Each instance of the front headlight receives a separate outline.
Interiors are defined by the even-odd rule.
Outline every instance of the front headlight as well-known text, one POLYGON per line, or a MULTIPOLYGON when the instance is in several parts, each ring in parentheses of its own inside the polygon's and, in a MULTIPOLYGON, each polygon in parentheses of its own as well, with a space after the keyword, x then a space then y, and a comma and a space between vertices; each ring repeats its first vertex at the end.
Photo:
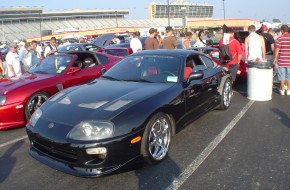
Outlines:
POLYGON ((71 130, 67 136, 69 139, 78 140, 91 141, 103 139, 107 138, 112 137, 112 136, 114 132, 114 124, 108 121, 83 121, 77 125, 71 130))
POLYGON ((42 113, 41 109, 39 107, 33 114, 30 120, 30 124, 34 127, 40 117, 41 117, 42 113))
POLYGON ((4 96, 0 96, 0 106, 3 106, 6 102, 6 97, 4 96))

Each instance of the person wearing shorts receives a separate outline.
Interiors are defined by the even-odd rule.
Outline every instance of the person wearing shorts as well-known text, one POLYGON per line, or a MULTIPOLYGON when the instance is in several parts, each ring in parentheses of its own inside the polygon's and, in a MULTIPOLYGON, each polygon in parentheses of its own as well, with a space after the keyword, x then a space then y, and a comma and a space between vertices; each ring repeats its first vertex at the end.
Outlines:
POLYGON ((286 25, 282 25, 281 27, 281 31, 282 35, 281 36, 277 38, 275 50, 274 64, 278 65, 278 79, 280 82, 280 94, 284 96, 286 91, 286 95, 290 95, 290 35, 288 32, 288 26, 286 25))

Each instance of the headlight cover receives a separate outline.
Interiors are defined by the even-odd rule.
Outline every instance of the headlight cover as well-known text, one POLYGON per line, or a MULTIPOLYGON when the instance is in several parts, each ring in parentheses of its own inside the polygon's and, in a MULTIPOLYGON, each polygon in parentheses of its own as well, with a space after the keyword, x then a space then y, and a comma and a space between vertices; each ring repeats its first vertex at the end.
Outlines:
POLYGON ((42 111, 39 107, 33 114, 30 120, 30 124, 34 127, 36 124, 39 118, 40 118, 42 114, 42 111))
POLYGON ((6 97, 4 96, 0 96, 0 106, 1 106, 5 105, 6 101, 6 97))
POLYGON ((77 125, 71 130, 67 136, 67 138, 75 140, 88 141, 92 141, 109 138, 110 136, 111 138, 114 132, 114 125, 112 122, 106 121, 83 121, 77 125))

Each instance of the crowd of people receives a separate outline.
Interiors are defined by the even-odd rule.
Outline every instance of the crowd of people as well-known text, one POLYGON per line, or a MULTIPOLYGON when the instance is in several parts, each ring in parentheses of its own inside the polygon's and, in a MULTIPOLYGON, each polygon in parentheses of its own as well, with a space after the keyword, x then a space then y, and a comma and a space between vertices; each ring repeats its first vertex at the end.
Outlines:
MULTIPOLYGON (((268 29, 267 25, 262 25, 261 29, 262 33, 257 33, 255 25, 250 25, 248 29, 249 34, 246 38, 243 44, 235 38, 235 33, 232 28, 228 28, 228 30, 219 41, 219 49, 221 50, 224 44, 227 45, 232 57, 227 63, 233 81, 235 81, 241 60, 244 57, 245 63, 252 62, 270 62, 274 64, 274 74, 280 82, 281 84, 280 95, 290 95, 290 36, 288 26, 284 25, 281 26, 280 35, 277 35, 272 28, 268 29)), ((161 48, 166 49, 177 49, 176 39, 172 27, 168 26, 166 29, 166 35, 161 38, 157 30, 152 27, 149 31, 149 36, 145 41, 145 50, 153 50, 161 48)), ((213 39, 209 36, 209 32, 206 30, 199 30, 197 39, 193 47, 204 47, 213 45, 213 39)), ((139 39, 140 37, 140 33, 136 32, 133 40, 131 46, 134 52, 142 51, 143 47, 139 39)), ((192 32, 186 32, 184 37, 182 40, 182 48, 186 49, 192 47, 190 42, 193 35, 192 32)))
MULTIPOLYGON (((252 25, 248 27, 249 34, 242 45, 235 37, 235 33, 232 28, 228 28, 227 32, 225 32, 219 42, 220 51, 226 44, 231 55, 231 60, 226 64, 232 76, 233 81, 235 81, 238 68, 243 56, 244 56, 245 63, 250 62, 258 62, 269 61, 276 65, 275 66, 278 80, 281 81, 280 95, 290 95, 290 35, 288 32, 288 25, 281 25, 281 32, 280 36, 275 35, 273 29, 269 29, 263 24, 260 30, 263 32, 257 32, 255 26, 252 25)), ((0 77, 19 78, 24 74, 34 65, 40 62, 43 50, 37 42, 25 43, 21 41, 17 44, 13 43, 9 44, 10 49, 6 57, 7 72, 6 73, 0 58, 0 77)), ((164 49, 177 49, 177 41, 172 27, 168 26, 165 33, 162 32, 160 35, 156 28, 149 28, 149 35, 146 39, 143 48, 140 39, 140 32, 135 32, 130 42, 133 53, 144 50, 155 50, 161 47, 164 49)), ((213 45, 213 40, 210 36, 208 30, 200 30, 193 46, 196 47, 204 47, 213 45)), ((44 50, 44 57, 57 53, 57 39, 52 37, 49 45, 46 46, 44 50)), ((183 49, 191 48, 192 46, 191 40, 193 35, 193 32, 187 31, 182 39, 181 45, 183 49)))
POLYGON ((34 65, 40 62, 42 49, 38 44, 37 41, 33 41, 30 43, 21 41, 18 43, 10 43, 9 46, 9 51, 6 56, 5 59, 6 66, 7 68, 7 72, 2 61, 2 56, 0 59, 0 65, 1 73, 0 78, 6 77, 11 78, 18 78, 22 76, 25 73, 34 65))

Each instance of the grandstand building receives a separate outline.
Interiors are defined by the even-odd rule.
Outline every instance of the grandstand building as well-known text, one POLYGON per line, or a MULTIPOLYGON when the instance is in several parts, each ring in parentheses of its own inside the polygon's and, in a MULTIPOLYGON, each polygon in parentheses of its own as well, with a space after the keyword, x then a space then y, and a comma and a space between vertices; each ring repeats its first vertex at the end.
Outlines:
POLYGON ((58 21, 78 19, 86 19, 91 18, 98 19, 117 18, 121 19, 125 18, 126 15, 130 15, 128 10, 78 10, 80 9, 74 10, 54 11, 44 12, 42 8, 0 8, 0 21, 6 23, 16 22, 15 23, 23 22, 38 21, 36 22, 43 21, 58 21))
POLYGON ((148 18, 150 19, 165 18, 176 18, 183 18, 184 16, 189 19, 208 19, 212 18, 213 14, 213 5, 207 4, 198 4, 194 3, 186 2, 182 0, 179 0, 175 2, 164 2, 159 3, 153 2, 149 4, 148 9, 148 18))
POLYGON ((112 27, 118 27, 118 25, 122 26, 126 16, 129 15, 129 10, 74 10, 52 11, 45 11, 41 8, 17 7, 19 8, 0 8, 0 41, 10 41, 16 39, 24 39, 43 35, 47 35, 52 33, 57 30, 71 28, 79 30, 92 30, 97 28, 112 27))

